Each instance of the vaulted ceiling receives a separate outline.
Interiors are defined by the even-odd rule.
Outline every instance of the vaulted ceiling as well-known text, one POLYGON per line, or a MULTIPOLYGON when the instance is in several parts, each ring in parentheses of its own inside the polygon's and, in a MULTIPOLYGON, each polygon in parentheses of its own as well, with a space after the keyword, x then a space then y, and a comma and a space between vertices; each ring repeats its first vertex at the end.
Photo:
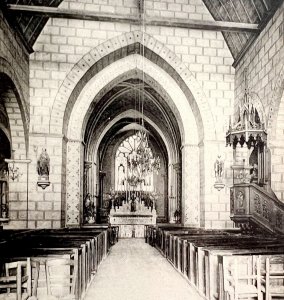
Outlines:
MULTIPOLYGON (((252 24, 259 24, 259 32, 239 31, 240 32, 231 31, 226 31, 222 32, 229 48, 235 60, 246 50, 259 33, 264 27, 280 5, 284 2, 282 0, 210 0, 202 0, 215 21, 221 21, 252 24)), ((29 47, 31 48, 45 25, 49 17, 43 14, 40 15, 17 11, 5 11, 6 4, 53 7, 58 7, 63 0, 4 0, 2 3, 2 7, 8 20, 21 34, 29 47)))
POLYGON ((93 107, 86 127, 84 141, 86 145, 91 146, 96 140, 104 129, 114 117, 128 111, 128 114, 114 123, 105 135, 103 144, 107 145, 116 135, 122 133, 123 136, 127 130, 132 132, 130 124, 134 125, 141 124, 142 120, 138 112, 143 112, 144 120, 144 125, 146 129, 150 134, 150 140, 156 140, 156 143, 162 145, 161 139, 155 129, 147 122, 147 118, 153 122, 165 134, 170 144, 177 145, 178 150, 181 146, 181 135, 178 124, 175 117, 170 108, 160 94, 152 88, 146 83, 138 79, 131 79, 120 83, 114 87, 101 98, 93 107), (134 114, 129 111, 134 109, 134 114))

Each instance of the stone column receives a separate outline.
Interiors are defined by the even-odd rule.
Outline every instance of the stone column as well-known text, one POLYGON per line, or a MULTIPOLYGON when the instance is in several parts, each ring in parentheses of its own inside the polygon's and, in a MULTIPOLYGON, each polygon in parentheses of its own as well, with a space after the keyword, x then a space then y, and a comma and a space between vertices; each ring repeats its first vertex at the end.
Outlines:
POLYGON ((84 161, 84 172, 83 185, 84 185, 83 190, 84 198, 87 194, 91 194, 93 197, 92 188, 92 162, 88 161, 84 161))
POLYGON ((199 162, 199 147, 196 145, 186 144, 182 146, 182 206, 181 213, 182 211, 181 220, 182 224, 185 225, 195 227, 200 227, 200 185, 199 162))
POLYGON ((174 173, 174 195, 175 193, 174 214, 177 210, 180 214, 179 217, 174 218, 178 221, 182 220, 181 219, 181 170, 182 172, 180 163, 176 163, 173 165, 174 173))
POLYGON ((168 219, 169 223, 174 223, 174 214, 176 207, 176 203, 175 199, 176 199, 174 183, 174 177, 173 164, 169 164, 168 169, 168 219))
POLYGON ((83 224, 91 224, 95 223, 96 216, 95 215, 95 211, 96 199, 94 195, 92 179, 93 169, 93 163, 90 161, 85 161, 84 164, 84 169, 83 190, 83 224))
POLYGON ((82 192, 82 179, 83 177, 81 157, 81 149, 82 145, 81 141, 75 140, 69 140, 67 143, 67 152, 66 175, 66 226, 80 226, 81 216, 81 206, 82 200, 81 202, 82 192))

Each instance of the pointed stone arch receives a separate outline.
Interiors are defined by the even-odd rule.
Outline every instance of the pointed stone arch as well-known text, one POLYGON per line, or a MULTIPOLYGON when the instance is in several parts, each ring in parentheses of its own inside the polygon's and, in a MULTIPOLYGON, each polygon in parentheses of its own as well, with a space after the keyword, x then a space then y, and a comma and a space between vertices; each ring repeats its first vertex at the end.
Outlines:
POLYGON ((138 31, 133 31, 111 39, 94 48, 81 59, 72 69, 66 77, 59 89, 52 107, 49 128, 51 134, 67 134, 67 128, 66 124, 69 118, 78 95, 87 81, 101 70, 115 61, 124 57, 138 52, 141 45, 145 48, 145 56, 164 70, 176 81, 187 96, 189 102, 197 121, 201 135, 200 140, 214 140, 216 136, 213 116, 209 107, 208 100, 194 76, 183 62, 179 58, 177 55, 156 39, 149 35, 138 31))
POLYGON ((277 77, 276 78, 271 101, 269 107, 268 115, 267 128, 269 133, 273 139, 276 137, 277 117, 279 113, 279 109, 283 98, 284 86, 284 65, 283 65, 277 77))
POLYGON ((83 152, 82 133, 85 115, 86 115, 94 97, 101 98, 106 92, 105 88, 110 81, 136 69, 140 72, 142 70, 151 77, 158 83, 157 87, 167 87, 172 110, 177 119, 183 133, 181 152, 183 157, 181 162, 172 166, 173 172, 182 174, 182 180, 180 184, 183 190, 181 208, 183 212, 182 222, 192 226, 200 226, 200 204, 204 195, 200 192, 199 187, 203 187, 205 180, 201 177, 205 174, 198 169, 205 165, 203 150, 204 141, 211 141, 216 140, 215 123, 206 96, 194 76, 178 56, 154 38, 139 31, 134 31, 114 38, 94 48, 81 59, 68 74, 59 89, 52 107, 49 128, 50 134, 67 136, 66 149, 67 154, 63 161, 63 169, 66 176, 66 226, 77 226, 81 223, 82 199, 83 191, 81 182, 83 169, 83 152), (140 50, 142 46, 144 49, 142 58, 140 50), (144 71, 143 59, 146 67, 144 71))
POLYGON ((18 77, 15 71, 8 61, 0 57, 0 75, 5 76, 1 79, 5 82, 0 92, 2 95, 3 99, 10 125, 11 145, 13 149, 18 149, 16 153, 16 158, 21 159, 27 158, 26 157, 28 149, 28 140, 29 118, 29 112, 24 95, 23 90, 18 77))

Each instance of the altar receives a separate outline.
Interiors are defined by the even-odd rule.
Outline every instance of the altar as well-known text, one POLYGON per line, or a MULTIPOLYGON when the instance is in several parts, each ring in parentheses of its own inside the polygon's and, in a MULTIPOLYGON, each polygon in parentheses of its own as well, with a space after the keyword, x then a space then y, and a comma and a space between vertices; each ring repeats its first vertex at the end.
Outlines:
POLYGON ((119 226, 119 238, 145 238, 145 225, 151 225, 156 224, 156 209, 150 206, 148 207, 141 201, 134 201, 126 202, 126 201, 120 206, 116 207, 112 206, 109 217, 110 224, 113 225, 119 226))

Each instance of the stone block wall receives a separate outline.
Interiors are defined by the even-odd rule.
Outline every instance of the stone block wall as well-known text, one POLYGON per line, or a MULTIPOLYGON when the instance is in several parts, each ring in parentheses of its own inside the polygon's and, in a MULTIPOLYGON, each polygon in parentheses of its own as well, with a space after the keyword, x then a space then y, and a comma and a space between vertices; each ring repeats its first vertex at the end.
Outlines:
MULTIPOLYGON (((48 194, 56 193, 56 200, 65 188, 63 181, 65 170, 60 169, 61 162, 64 161, 62 135, 49 135, 50 115, 57 92, 68 73, 82 57, 92 49, 111 38, 136 30, 141 30, 141 26, 119 23, 101 22, 51 18, 38 38, 34 47, 35 52, 30 56, 30 91, 31 111, 30 134, 30 154, 33 159, 30 167, 31 177, 36 180, 36 173, 34 148, 46 148, 51 160, 52 167, 50 176, 51 186, 42 192, 33 182, 34 190, 34 201, 40 203, 36 210, 45 206, 50 210, 50 214, 44 212, 43 219, 33 221, 34 226, 57 226, 60 222, 57 203, 51 195, 46 198, 48 194)), ((220 151, 226 162, 226 167, 231 156, 225 147, 225 134, 229 117, 232 113, 234 93, 234 70, 232 66, 233 60, 221 33, 216 32, 152 26, 146 26, 145 32, 160 42, 175 53, 186 65, 198 82, 208 100, 215 122, 217 135, 216 148, 205 147, 205 153, 210 153, 210 160, 205 159, 204 164, 210 172, 205 174, 204 190, 202 192, 205 196, 205 202, 203 206, 203 224, 209 227, 220 227, 231 226, 229 219, 229 194, 227 188, 219 192, 214 189, 214 161, 220 151), (216 205, 220 206, 222 210, 216 214, 216 205)), ((202 20, 213 20, 201 0, 173 1, 150 1, 146 2, 146 15, 154 16, 197 19, 202 20)), ((91 1, 65 1, 61 4, 61 8, 73 8, 104 12, 110 12, 133 15, 138 13, 135 0, 112 1, 93 0, 91 1)), ((227 171, 229 179, 225 182, 230 185, 230 175, 227 171)))
POLYGON ((284 166, 284 112, 283 97, 284 75, 284 29, 283 25, 284 19, 284 4, 282 4, 266 27, 255 41, 249 50, 242 59, 236 68, 235 85, 235 113, 244 93, 244 71, 246 67, 248 71, 248 86, 250 91, 257 94, 264 107, 267 121, 268 135, 268 144, 271 154, 271 180, 272 188, 280 200, 284 201, 284 195, 283 191, 284 183, 284 178, 283 174, 284 166))
POLYGON ((29 182, 30 180, 29 189, 29 203, 31 204, 29 210, 29 228, 58 228, 63 226, 61 217, 62 207, 62 202, 64 199, 62 196, 62 189, 61 185, 62 181, 62 162, 65 156, 63 154, 63 141, 62 137, 34 134, 30 134, 29 143, 30 144, 29 151, 29 155, 31 162, 29 167, 30 173, 29 182), (49 179, 52 183, 48 188, 44 189, 37 185, 38 178, 37 169, 37 161, 44 148, 46 149, 51 162, 50 167, 50 174, 49 179))
MULTIPOLYGON (((18 168, 19 177, 13 180, 9 177, 9 190, 11 191, 9 195, 9 213, 10 223, 3 225, 7 228, 24 228, 28 227, 28 219, 27 215, 28 207, 28 168, 27 151, 29 119, 29 56, 27 51, 24 47, 17 33, 10 27, 0 11, 0 72, 1 76, 0 85, 0 101, 5 107, 9 120, 9 124, 8 129, 11 140, 11 157, 17 161, 10 163, 10 167, 18 168)), ((30 208, 34 210, 33 203, 30 208)))

